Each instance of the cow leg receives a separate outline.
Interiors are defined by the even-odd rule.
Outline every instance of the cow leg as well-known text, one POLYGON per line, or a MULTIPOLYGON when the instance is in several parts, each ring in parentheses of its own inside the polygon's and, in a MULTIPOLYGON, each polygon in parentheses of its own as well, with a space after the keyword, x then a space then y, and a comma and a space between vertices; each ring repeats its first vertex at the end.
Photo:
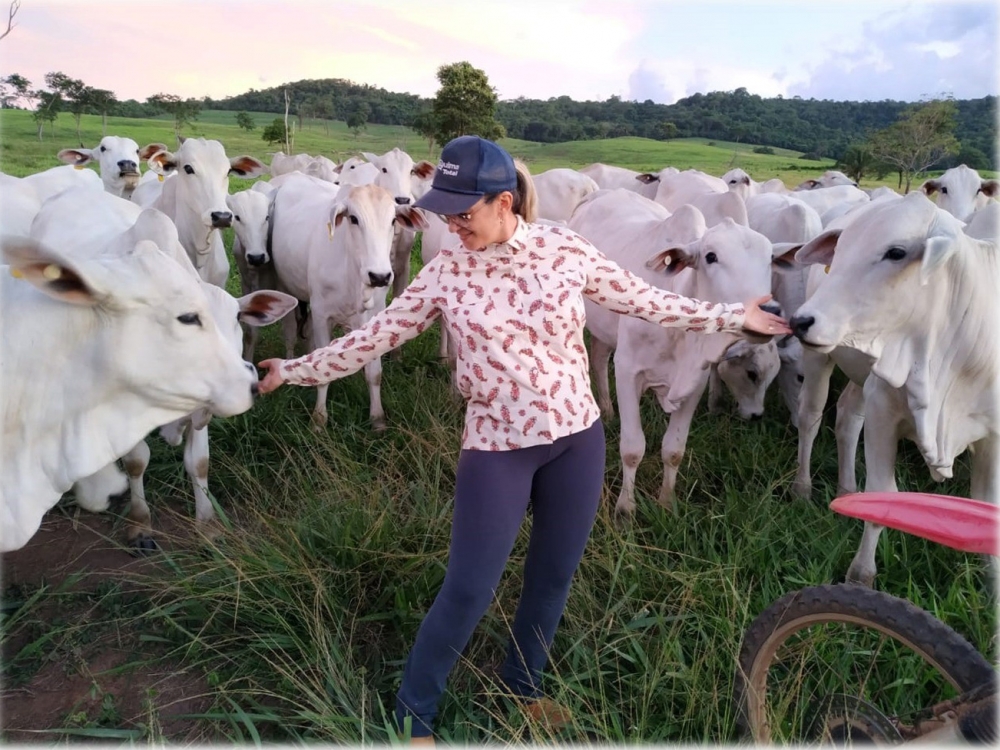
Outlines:
POLYGON ((812 491, 811 468, 811 454, 814 442, 819 430, 824 409, 829 392, 829 383, 835 364, 830 356, 809 352, 803 352, 803 369, 804 379, 800 393, 798 417, 798 463, 796 476, 792 486, 792 494, 798 498, 809 499, 812 491))
POLYGON ((197 531, 212 541, 222 533, 216 521, 215 511, 208 493, 209 441, 208 428, 195 429, 193 427, 187 431, 184 449, 184 461, 185 469, 192 482, 196 511, 195 518, 197 531))
POLYGON ((369 391, 370 405, 370 421, 374 431, 380 431, 385 430, 386 426, 385 416, 382 405, 380 391, 382 375, 382 369, 381 356, 364 365, 364 372, 369 391))
MULTIPOLYGON (((410 267, 412 248, 416 233, 397 227, 395 231, 390 257, 393 274, 392 287, 393 299, 399 297, 408 285, 410 280, 410 267)), ((399 359, 402 354, 400 346, 389 351, 388 356, 392 359, 399 359)))
POLYGON ((856 472, 856 454, 861 431, 864 424, 864 397, 863 388, 850 380, 838 400, 835 429, 838 454, 838 495, 853 493, 857 491, 856 472))
MULTIPOLYGON (((293 314, 289 314, 282 317, 281 322, 283 339, 285 346, 285 359, 291 359, 295 358, 294 352, 298 334, 298 313, 293 314)), ((324 345, 330 342, 326 341, 324 345)))
POLYGON ((135 553, 148 553, 156 550, 157 546, 152 534, 150 511, 145 496, 143 477, 150 460, 150 450, 146 441, 142 439, 122 460, 128 478, 130 493, 130 501, 127 519, 127 538, 129 546, 135 553))
MULTIPOLYGON (((895 476, 895 465, 901 430, 899 405, 895 404, 883 388, 880 393, 877 385, 870 387, 866 383, 865 393, 866 409, 864 425, 864 451, 866 471, 865 492, 898 492, 895 476)), ((875 557, 878 542, 883 526, 865 521, 861 544, 849 567, 846 577, 848 581, 871 586, 877 571, 875 557)), ((869 378, 867 383, 874 383, 877 378, 869 378)))
POLYGON ((590 355, 593 378, 597 388, 598 397, 597 399, 601 414, 606 420, 614 417, 614 409, 610 395, 609 378, 609 365, 613 348, 595 337, 591 336, 590 343, 590 355))
POLYGON ((1000 502, 1000 440, 994 435, 975 442, 971 458, 971 489, 970 494, 973 499, 977 499, 996 504, 1000 502))
POLYGON ((640 417, 640 400, 642 392, 639 382, 639 373, 624 373, 616 367, 616 392, 621 430, 620 447, 623 474, 621 490, 615 508, 617 513, 632 514, 635 509, 635 479, 637 468, 643 458, 645 450, 645 440, 640 417))
MULTIPOLYGON (((310 352, 330 344, 330 319, 325 311, 314 307, 311 311, 313 343, 310 352)), ((317 386, 317 398, 312 417, 314 430, 320 433, 324 430, 328 420, 327 404, 326 406, 329 383, 317 386)), ((290 317, 286 315, 283 320, 290 317)))
POLYGON ((676 481, 678 470, 683 458, 692 420, 707 383, 707 379, 702 381, 701 386, 682 402, 670 416, 668 425, 661 444, 661 456, 664 471, 661 489, 658 499, 659 504, 676 513, 676 481))
POLYGON ((124 497, 128 490, 127 478, 118 467, 117 461, 113 461, 97 472, 74 483, 73 488, 74 497, 78 506, 90 512, 98 513, 107 510, 112 501, 124 497))
POLYGON ((710 368, 708 387, 709 392, 708 401, 708 406, 710 413, 717 414, 722 413, 723 409, 723 400, 724 394, 721 379, 718 373, 718 367, 717 363, 713 363, 710 368))

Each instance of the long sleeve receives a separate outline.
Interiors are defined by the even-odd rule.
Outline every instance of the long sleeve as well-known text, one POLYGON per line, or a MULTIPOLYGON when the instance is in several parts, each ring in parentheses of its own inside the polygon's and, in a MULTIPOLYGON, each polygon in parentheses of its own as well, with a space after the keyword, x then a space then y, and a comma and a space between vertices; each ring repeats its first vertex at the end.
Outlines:
POLYGON ((352 374, 381 355, 423 332, 440 314, 440 310, 432 300, 427 280, 434 277, 427 266, 422 270, 404 292, 363 326, 302 357, 284 362, 280 370, 285 383, 310 386, 323 384, 352 374))
POLYGON ((582 293, 592 301, 613 312, 635 316, 650 322, 669 327, 680 327, 693 332, 737 331, 742 328, 747 314, 742 303, 733 304, 704 302, 679 295, 653 286, 608 258, 589 243, 583 242, 579 248, 583 258, 583 269, 587 276, 587 283, 582 293))

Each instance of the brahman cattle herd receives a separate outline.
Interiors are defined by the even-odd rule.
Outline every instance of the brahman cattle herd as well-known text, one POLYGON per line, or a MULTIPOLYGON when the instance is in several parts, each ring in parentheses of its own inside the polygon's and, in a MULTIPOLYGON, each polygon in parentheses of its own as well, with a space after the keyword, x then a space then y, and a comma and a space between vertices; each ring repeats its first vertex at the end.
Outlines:
MULTIPOLYGON (((396 148, 384 154, 365 153, 339 164, 323 156, 275 154, 269 166, 250 156, 229 156, 218 140, 183 139, 176 150, 108 135, 93 149, 64 149, 57 157, 68 164, 21 178, 1 174, 0 230, 3 252, 0 379, 3 419, 0 550, 15 550, 31 540, 45 514, 72 488, 79 506, 100 512, 117 496, 130 493, 128 540, 138 550, 154 549, 142 478, 151 454, 145 440, 153 429, 183 450, 196 501, 196 523, 216 534, 208 488, 209 420, 243 413, 253 406, 258 375, 253 363, 257 328, 281 319, 288 358, 304 332, 310 349, 327 344, 336 326, 348 331, 362 325, 408 284, 415 233, 422 231, 423 260, 458 242, 441 219, 412 207, 433 178, 434 166, 396 148), (234 229, 233 253, 243 290, 237 299, 224 290, 231 271, 220 229, 234 229), (250 178, 270 174, 245 191, 229 194, 229 176, 250 178)), ((641 393, 651 389, 670 418, 661 449, 663 476, 660 502, 671 504, 691 422, 707 388, 710 408, 719 409, 727 387, 744 419, 760 418, 767 389, 775 380, 799 437, 798 466, 792 489, 798 497, 811 494, 811 454, 835 366, 848 376, 836 417, 840 493, 856 491, 855 452, 863 428, 867 491, 894 491, 898 440, 913 439, 934 479, 950 477, 958 454, 972 451, 972 497, 995 502, 1000 498, 1000 409, 997 402, 1000 269, 997 262, 998 183, 959 165, 904 197, 885 187, 869 192, 835 170, 790 189, 777 179, 759 183, 740 168, 719 176, 669 167, 647 174, 600 163, 579 170, 559 168, 535 175, 540 220, 563 225, 650 283, 701 300, 733 302, 771 294, 795 334, 775 339, 727 333, 704 335, 663 328, 586 304, 594 388, 602 413, 621 418, 622 487, 616 508, 625 514, 635 509, 635 474, 646 448, 639 406, 641 393), (613 356, 617 404, 610 397, 609 364, 613 356)), ((868 525, 848 577, 869 584, 875 575, 875 547, 880 527, 868 525)), ((387 425, 380 394, 382 364, 366 365, 372 428, 387 425)), ((313 426, 321 430, 328 420, 327 385, 318 387, 313 426)), ((461 351, 442 330, 441 357, 454 361, 461 351)))

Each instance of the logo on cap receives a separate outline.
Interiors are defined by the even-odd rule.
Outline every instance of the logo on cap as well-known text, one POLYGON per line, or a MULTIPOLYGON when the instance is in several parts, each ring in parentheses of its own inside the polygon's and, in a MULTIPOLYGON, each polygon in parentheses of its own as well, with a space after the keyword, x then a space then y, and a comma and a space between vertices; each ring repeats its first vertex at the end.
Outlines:
POLYGON ((442 160, 438 162, 437 169, 444 174, 450 176, 458 176, 460 165, 442 160))

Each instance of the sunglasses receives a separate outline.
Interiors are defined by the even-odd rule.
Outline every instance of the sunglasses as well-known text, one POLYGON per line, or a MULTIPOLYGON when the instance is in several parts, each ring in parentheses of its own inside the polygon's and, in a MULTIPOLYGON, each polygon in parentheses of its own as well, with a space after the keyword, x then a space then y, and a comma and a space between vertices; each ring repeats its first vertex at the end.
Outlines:
POLYGON ((464 213, 454 214, 439 214, 441 220, 447 223, 454 223, 459 226, 463 227, 467 227, 473 217, 486 203, 480 203, 469 211, 464 213))

